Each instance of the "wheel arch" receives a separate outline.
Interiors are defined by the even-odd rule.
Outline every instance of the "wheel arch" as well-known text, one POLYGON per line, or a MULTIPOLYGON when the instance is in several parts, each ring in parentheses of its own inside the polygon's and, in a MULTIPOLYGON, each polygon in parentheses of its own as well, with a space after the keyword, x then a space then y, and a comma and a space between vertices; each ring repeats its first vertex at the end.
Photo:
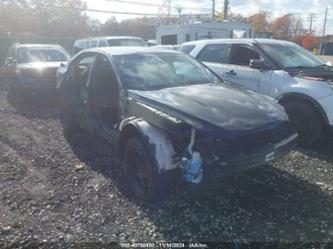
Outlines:
POLYGON ((281 103, 282 107, 284 103, 291 101, 300 101, 308 103, 319 112, 320 115, 324 124, 327 125, 329 124, 329 121, 324 109, 323 108, 318 101, 311 97, 311 96, 301 93, 286 93, 276 98, 280 105, 281 103))
POLYGON ((120 126, 121 134, 120 132, 119 147, 119 152, 121 156, 121 160, 124 161, 124 150, 126 142, 128 139, 134 136, 139 136, 142 140, 147 148, 150 155, 156 166, 159 173, 161 173, 177 168, 178 165, 174 162, 174 157, 176 153, 170 140, 167 133, 161 129, 152 125, 145 121, 141 119, 131 119, 128 121, 124 121, 120 126))

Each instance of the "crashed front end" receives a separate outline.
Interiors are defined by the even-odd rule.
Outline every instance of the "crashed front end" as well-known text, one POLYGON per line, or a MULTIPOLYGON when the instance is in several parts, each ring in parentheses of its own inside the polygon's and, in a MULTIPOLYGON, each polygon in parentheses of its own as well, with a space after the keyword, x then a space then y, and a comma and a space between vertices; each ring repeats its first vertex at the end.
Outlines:
POLYGON ((207 177, 216 176, 260 166, 272 162, 286 154, 293 148, 296 143, 297 134, 293 131, 288 120, 278 122, 272 126, 262 130, 252 132, 238 136, 230 135, 227 139, 222 128, 220 133, 215 131, 211 132, 209 127, 205 127, 202 123, 193 121, 189 124, 186 115, 182 118, 176 117, 166 111, 159 110, 154 107, 139 102, 132 99, 129 101, 128 110, 131 114, 136 115, 123 121, 122 127, 128 123, 135 123, 142 127, 143 136, 147 139, 147 143, 153 145, 151 153, 154 153, 158 166, 159 173, 163 173, 170 170, 181 169, 183 173, 183 179, 190 183, 199 184, 207 177))

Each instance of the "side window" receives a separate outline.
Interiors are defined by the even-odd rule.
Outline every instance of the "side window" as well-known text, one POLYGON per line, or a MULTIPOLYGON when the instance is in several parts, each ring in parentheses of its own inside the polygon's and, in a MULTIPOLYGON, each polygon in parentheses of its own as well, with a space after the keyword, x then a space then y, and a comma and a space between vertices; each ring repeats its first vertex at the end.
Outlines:
POLYGON ((91 42, 90 40, 89 47, 89 48, 93 48, 97 47, 97 45, 98 41, 96 40, 92 40, 91 42))
POLYGON ((79 89, 81 89, 86 85, 88 78, 91 66, 94 61, 95 57, 95 54, 91 53, 87 53, 89 54, 83 54, 76 60, 72 66, 71 71, 71 76, 73 80, 79 89))
POLYGON ((108 45, 107 41, 105 40, 100 40, 98 46, 99 47, 107 47, 108 45))
POLYGON ((249 66, 251 60, 254 59, 260 59, 260 55, 254 49, 247 45, 243 44, 236 44, 232 46, 232 50, 229 63, 232 64, 245 66, 249 66))
POLYGON ((102 55, 98 55, 95 60, 91 75, 90 86, 91 97, 90 100, 91 106, 93 106, 96 113, 104 124, 105 125, 111 128, 118 122, 118 86, 114 72, 108 58, 102 55))
POLYGON ((229 46, 225 44, 212 44, 205 46, 201 52, 198 56, 197 59, 207 62, 220 63, 227 63, 228 61, 228 48, 229 46))
POLYGON ((187 54, 191 53, 191 52, 195 47, 195 45, 186 45, 182 46, 179 50, 187 54))

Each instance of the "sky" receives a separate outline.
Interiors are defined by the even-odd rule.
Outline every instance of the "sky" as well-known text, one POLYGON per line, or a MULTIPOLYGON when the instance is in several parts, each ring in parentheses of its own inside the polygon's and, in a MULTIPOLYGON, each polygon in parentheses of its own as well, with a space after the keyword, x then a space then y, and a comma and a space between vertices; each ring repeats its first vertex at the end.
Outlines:
MULTIPOLYGON (((321 35, 323 31, 324 18, 325 14, 325 8, 328 7, 328 13, 326 34, 333 34, 333 0, 229 0, 230 8, 233 13, 249 16, 261 10, 268 11, 271 13, 271 17, 274 18, 291 12, 299 15, 303 20, 305 28, 309 28, 308 16, 311 12, 316 14, 315 19, 313 23, 313 27, 316 31, 316 33, 321 35)), ((150 4, 159 5, 169 0, 86 0, 88 8, 111 11, 134 13, 147 13, 156 14, 161 11, 159 6, 147 6, 150 4), (133 4, 133 2, 138 3, 140 4, 133 4)), ((171 0, 171 13, 176 15, 177 13, 176 7, 182 7, 182 13, 185 14, 211 14, 212 0, 171 0)), ((93 13, 89 12, 89 15, 103 22, 113 16, 119 21, 126 19, 138 17, 138 15, 108 14, 100 13, 93 13)), ((221 12, 224 0, 216 0, 216 10, 221 12)))

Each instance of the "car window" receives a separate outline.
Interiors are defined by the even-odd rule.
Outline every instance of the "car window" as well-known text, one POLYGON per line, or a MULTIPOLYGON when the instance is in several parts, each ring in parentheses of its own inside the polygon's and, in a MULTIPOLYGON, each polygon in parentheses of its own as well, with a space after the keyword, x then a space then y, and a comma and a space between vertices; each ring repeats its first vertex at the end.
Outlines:
POLYGON ((87 53, 89 54, 84 54, 79 57, 74 63, 71 70, 72 70, 72 77, 74 77, 74 81, 75 81, 77 86, 80 88, 86 85, 91 67, 95 59, 95 54, 91 53, 87 53))
POLYGON ((260 56, 254 49, 247 45, 243 44, 234 44, 232 47, 232 51, 230 57, 229 63, 232 64, 245 66, 249 66, 251 60, 254 59, 260 59, 260 56))
POLYGON ((98 41, 96 40, 90 40, 92 41, 88 41, 87 48, 92 48, 97 47, 97 45, 98 41))
POLYGON ((148 45, 141 39, 133 39, 125 38, 121 38, 119 39, 109 39, 108 41, 108 45, 112 47, 113 46, 135 46, 144 47, 148 45))
POLYGON ((222 82, 213 73, 193 58, 187 55, 180 53, 143 53, 139 54, 119 55, 115 56, 115 63, 122 83, 127 89, 144 90, 151 90, 195 84, 213 83, 222 82))
POLYGON ((313 67, 319 66, 327 63, 321 59, 322 58, 317 57, 310 52, 306 50, 298 45, 294 44, 288 44, 260 44, 261 48, 268 54, 269 54, 274 61, 280 66, 284 68, 313 67))
POLYGON ((210 44, 206 46, 205 46, 201 53, 198 55, 197 59, 201 60, 201 61, 217 63, 227 63, 228 58, 227 57, 227 47, 229 47, 225 44, 210 44))
POLYGON ((108 45, 107 41, 105 40, 100 40, 98 46, 101 47, 107 47, 108 45))
POLYGON ((192 51, 195 47, 195 45, 186 45, 182 46, 179 50, 187 54, 191 53, 192 51))

